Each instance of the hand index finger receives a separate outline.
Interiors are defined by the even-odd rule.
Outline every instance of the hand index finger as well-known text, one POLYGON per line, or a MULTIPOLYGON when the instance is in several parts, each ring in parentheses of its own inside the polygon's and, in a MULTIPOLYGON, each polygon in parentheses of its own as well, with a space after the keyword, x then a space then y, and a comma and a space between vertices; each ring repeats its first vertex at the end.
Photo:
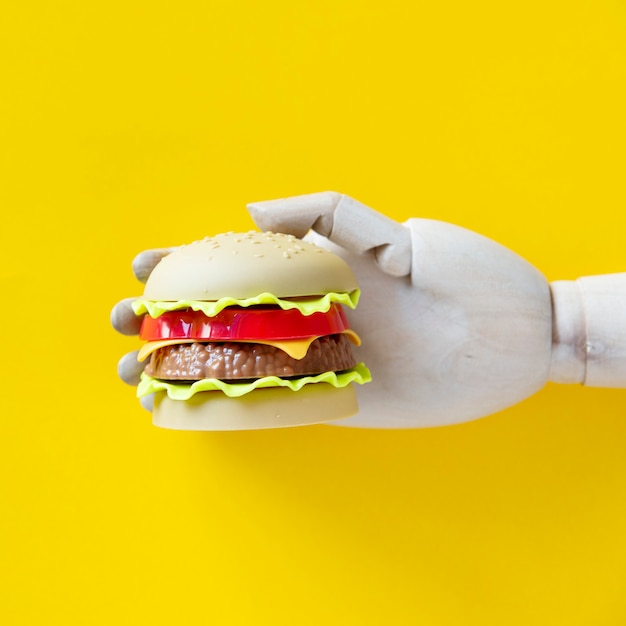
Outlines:
POLYGON ((172 247, 168 248, 162 248, 146 250, 139 253, 134 259, 132 263, 133 272, 135 276, 140 282, 145 283, 154 268, 161 260, 163 258, 168 255, 176 249, 176 247, 172 247))

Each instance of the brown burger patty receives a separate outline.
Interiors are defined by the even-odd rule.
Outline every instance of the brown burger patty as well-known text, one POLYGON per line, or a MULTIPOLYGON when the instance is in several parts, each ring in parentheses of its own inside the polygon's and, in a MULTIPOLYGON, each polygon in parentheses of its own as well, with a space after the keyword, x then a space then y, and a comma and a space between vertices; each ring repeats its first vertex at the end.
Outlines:
POLYGON ((215 378, 225 380, 250 379, 272 376, 287 377, 319 374, 328 371, 340 371, 349 369, 356 364, 349 341, 345 335, 339 334, 322 337, 313 341, 305 357, 301 359, 294 359, 278 348, 264 344, 237 342, 177 344, 161 348, 153 353, 145 371, 152 377, 169 380, 198 380, 206 378, 215 378))

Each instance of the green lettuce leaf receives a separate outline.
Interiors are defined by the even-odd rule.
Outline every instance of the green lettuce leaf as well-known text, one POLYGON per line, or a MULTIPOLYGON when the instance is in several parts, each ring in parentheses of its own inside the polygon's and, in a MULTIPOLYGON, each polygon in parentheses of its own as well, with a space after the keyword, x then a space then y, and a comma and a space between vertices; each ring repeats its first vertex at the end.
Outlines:
POLYGON ((271 293, 262 293, 255 297, 243 299, 225 297, 215 301, 180 300, 176 301, 155 301, 141 298, 132 302, 132 307, 136 315, 147 313, 155 319, 164 312, 189 308, 195 311, 201 311, 209 317, 215 316, 223 309, 229 306, 240 306, 244 307, 267 304, 277 305, 285 310, 297 308, 303 315, 309 315, 318 312, 328 312, 332 302, 342 304, 354 309, 357 305, 361 291, 357 289, 350 293, 329 293, 322 296, 312 298, 288 300, 279 298, 271 293))
POLYGON ((137 391, 137 397, 142 397, 158 391, 166 391, 170 398, 176 400, 187 400, 197 392, 206 391, 221 391, 230 397, 239 397, 256 389, 267 387, 287 387, 296 392, 306 384, 325 383, 340 388, 353 383, 364 384, 371 381, 371 373, 363 363, 360 363, 353 368, 342 373, 328 372, 317 375, 291 379, 285 379, 274 376, 265 377, 244 383, 229 383, 216 379, 205 379, 189 383, 172 382, 153 378, 143 372, 137 391))

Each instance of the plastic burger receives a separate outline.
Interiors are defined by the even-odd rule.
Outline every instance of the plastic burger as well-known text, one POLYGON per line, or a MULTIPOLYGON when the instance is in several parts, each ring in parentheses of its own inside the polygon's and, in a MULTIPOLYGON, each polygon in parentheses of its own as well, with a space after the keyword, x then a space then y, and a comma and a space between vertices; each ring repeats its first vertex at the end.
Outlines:
POLYGON ((348 417, 358 412, 354 383, 364 384, 371 379, 368 369, 354 358, 352 347, 361 341, 349 325, 343 307, 356 308, 359 296, 358 283, 350 268, 341 258, 327 250, 289 235, 253 231, 246 233, 225 233, 182 246, 158 263, 145 285, 144 296, 133 304, 136 315, 145 314, 140 336, 145 341, 138 358, 147 364, 137 391, 139 396, 155 393, 153 423, 162 427, 189 430, 227 430, 269 428, 317 423, 348 417))

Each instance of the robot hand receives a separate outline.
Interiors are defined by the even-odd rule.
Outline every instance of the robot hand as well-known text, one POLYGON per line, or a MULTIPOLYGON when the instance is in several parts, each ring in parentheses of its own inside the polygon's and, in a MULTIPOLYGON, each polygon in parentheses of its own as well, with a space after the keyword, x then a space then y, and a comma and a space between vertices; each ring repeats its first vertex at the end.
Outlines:
MULTIPOLYGON (((626 273, 548 283, 535 268, 506 248, 482 236, 462 228, 434 220, 412 219, 402 226, 345 195, 327 192, 248 205, 249 210, 260 229, 303 235, 345 258, 359 279, 363 294, 357 310, 351 314, 351 324, 364 340, 358 356, 371 368, 374 382, 358 388, 360 413, 336 424, 361 427, 396 428, 451 424, 486 416, 518 402, 539 390, 548 381, 626 388, 626 273)), ((123 334, 137 334, 142 320, 133 314, 129 299, 116 304, 111 315, 113 326, 123 334)), ((133 262, 134 274, 144 282, 158 261, 172 249, 142 251, 133 262)), ((133 352, 121 358, 119 376, 129 384, 137 384, 142 367, 133 352)), ((150 410, 150 399, 143 404, 150 410)))
POLYGON ((350 323, 364 340, 358 355, 372 371, 373 382, 358 389, 360 414, 335 423, 360 427, 397 428, 451 424, 482 417, 515 404, 542 388, 547 381, 626 388, 626 273, 549 283, 537 270, 513 252, 487 238, 457 226, 433 220, 412 219, 402 226, 347 196, 332 191, 247 205, 252 217, 261 229, 287 232, 308 238, 342 256, 351 265, 362 287, 362 297, 350 323))

